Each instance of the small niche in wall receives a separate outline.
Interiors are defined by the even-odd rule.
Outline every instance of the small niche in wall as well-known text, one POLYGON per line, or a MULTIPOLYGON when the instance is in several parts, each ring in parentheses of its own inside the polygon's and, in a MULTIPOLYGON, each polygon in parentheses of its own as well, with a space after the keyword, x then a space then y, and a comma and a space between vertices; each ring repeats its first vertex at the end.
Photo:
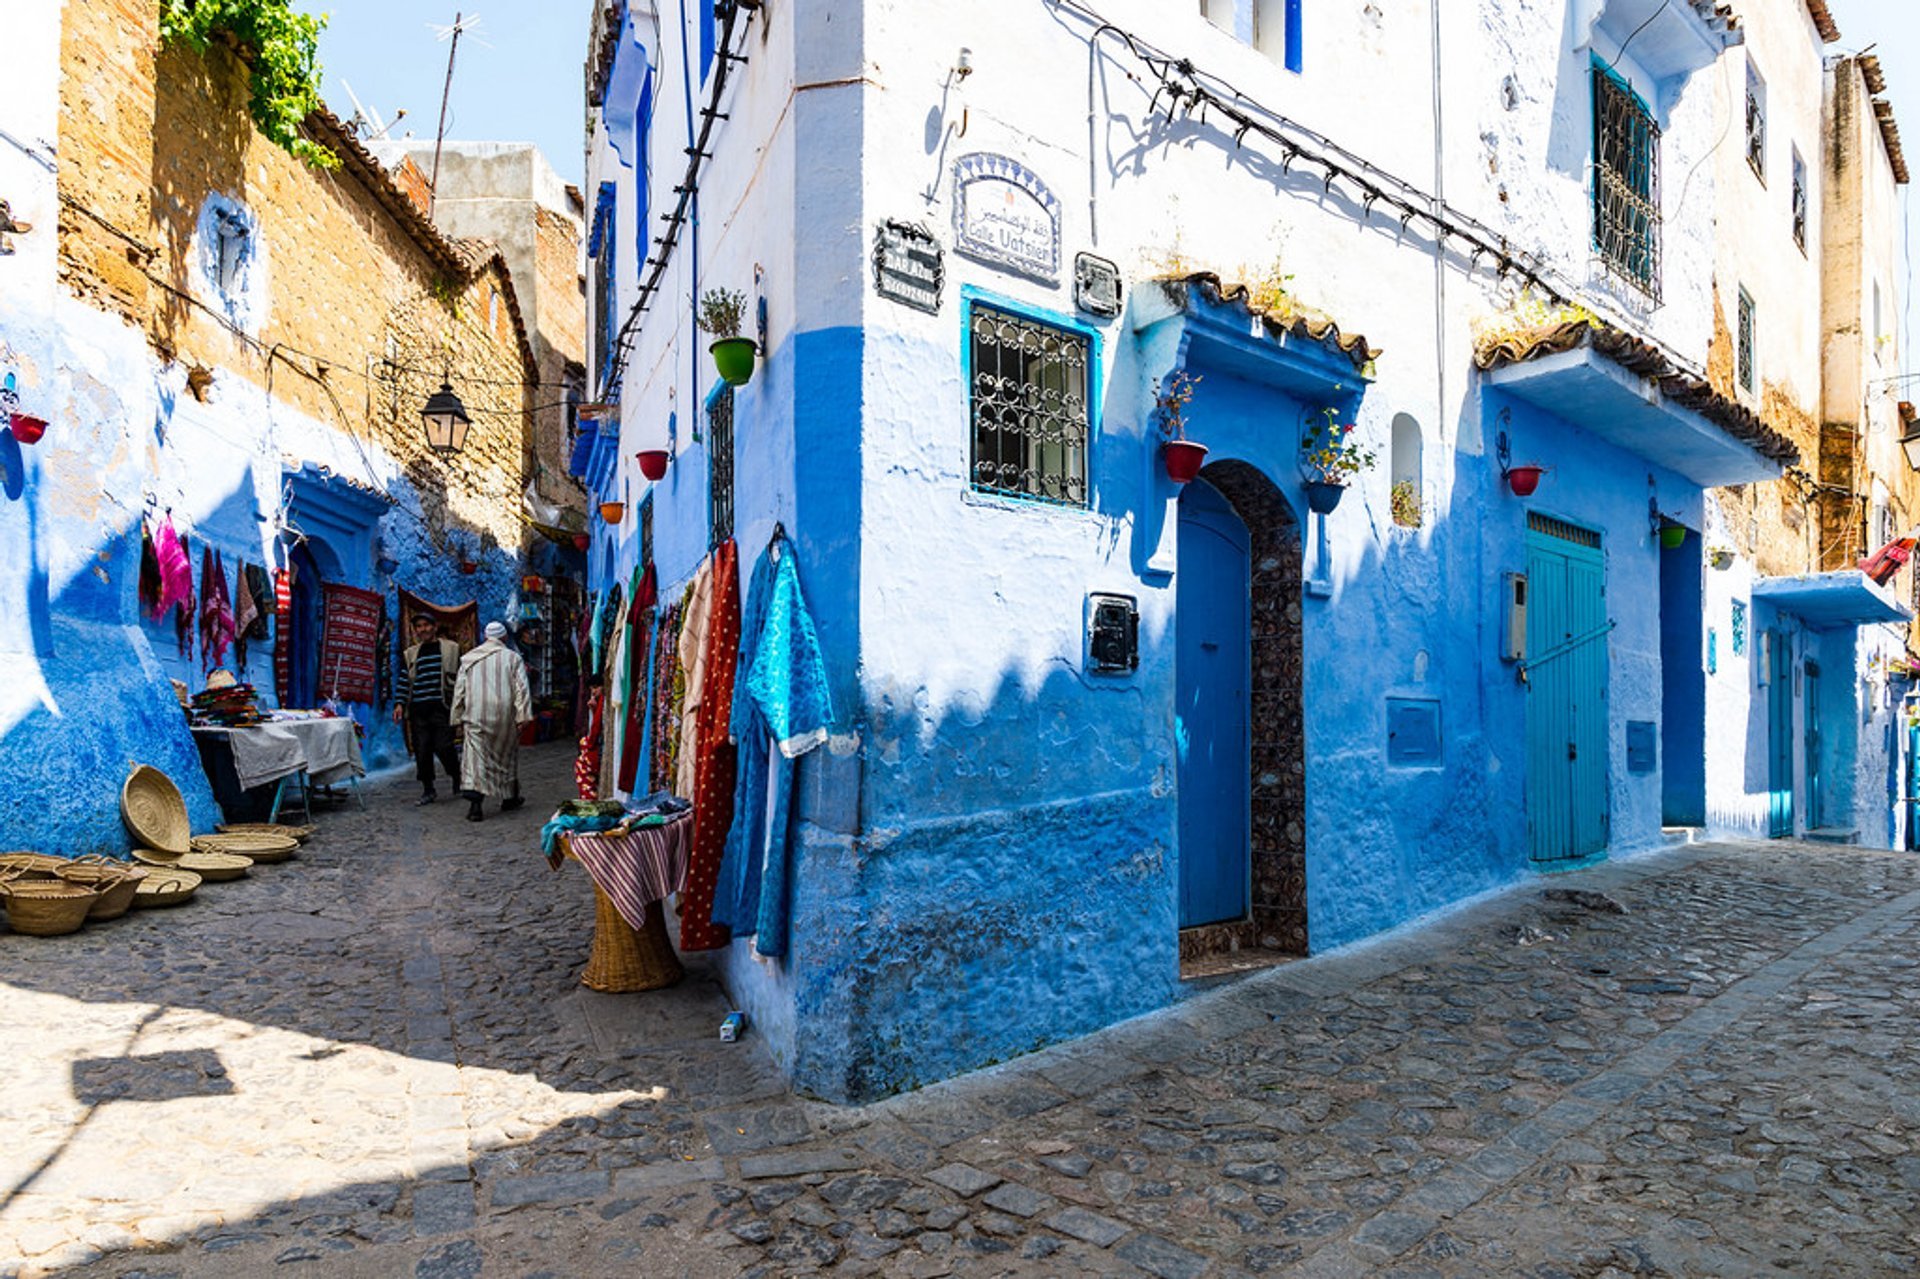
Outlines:
POLYGON ((1424 443, 1420 423, 1408 413, 1396 413, 1391 422, 1391 479, 1390 502, 1393 522, 1400 527, 1419 528, 1425 523, 1423 459, 1424 443))
POLYGON ((1390 766, 1411 767, 1433 767, 1441 762, 1441 735, 1440 704, 1436 699, 1388 697, 1386 701, 1388 734, 1388 762, 1390 766))

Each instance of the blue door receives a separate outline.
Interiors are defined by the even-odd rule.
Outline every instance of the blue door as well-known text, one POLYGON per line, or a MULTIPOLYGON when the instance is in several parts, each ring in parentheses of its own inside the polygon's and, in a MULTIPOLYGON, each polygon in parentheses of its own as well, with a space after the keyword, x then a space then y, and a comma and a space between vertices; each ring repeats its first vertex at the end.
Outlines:
POLYGON ((1807 798, 1805 821, 1809 830, 1822 825, 1823 785, 1821 762, 1820 697, 1820 665, 1810 658, 1804 665, 1804 750, 1807 798))
POLYGON ((1795 828, 1794 809, 1792 726, 1792 659, 1788 633, 1781 630, 1770 630, 1766 633, 1768 685, 1767 707, 1768 715, 1769 836, 1790 838, 1795 828))
POLYGON ((1531 856, 1538 862, 1557 862, 1589 856, 1606 848, 1609 833, 1608 780, 1607 644, 1610 627, 1606 614, 1604 562, 1598 533, 1534 513, 1529 516, 1527 622, 1527 805, 1531 856))
POLYGON ((1223 496, 1203 480, 1188 484, 1179 502, 1176 587, 1176 733, 1178 798, 1179 922, 1182 928, 1245 918, 1250 896, 1250 542, 1248 529, 1223 496))

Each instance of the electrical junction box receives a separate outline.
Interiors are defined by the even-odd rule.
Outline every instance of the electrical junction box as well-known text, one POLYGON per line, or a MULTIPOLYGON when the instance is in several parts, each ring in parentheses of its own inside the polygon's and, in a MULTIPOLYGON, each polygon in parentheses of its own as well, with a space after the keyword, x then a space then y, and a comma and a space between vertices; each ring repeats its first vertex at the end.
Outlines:
POLYGON ((1509 572, 1504 575, 1503 587, 1504 619, 1501 656, 1505 661, 1522 661, 1527 655, 1527 597, 1528 581, 1525 573, 1509 572))
POLYGON ((1139 668, 1137 600, 1130 596, 1090 592, 1086 604, 1086 668, 1094 674, 1128 674, 1139 668))

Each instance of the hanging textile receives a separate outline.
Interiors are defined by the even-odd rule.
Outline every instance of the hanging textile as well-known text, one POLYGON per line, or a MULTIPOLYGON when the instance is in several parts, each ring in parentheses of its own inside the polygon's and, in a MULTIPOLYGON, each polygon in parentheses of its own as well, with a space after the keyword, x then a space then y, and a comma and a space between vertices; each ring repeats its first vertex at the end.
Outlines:
POLYGON ((673 604, 663 611, 654 639, 654 657, 650 671, 651 725, 650 791, 670 790, 674 783, 677 762, 679 698, 683 695, 684 676, 678 664, 677 645, 682 615, 680 604, 673 604))
POLYGON ((681 629, 677 644, 679 663, 684 673, 682 688, 676 689, 676 704, 680 715, 678 753, 673 792, 683 798, 693 799, 696 782, 696 763, 699 757, 698 720, 707 669, 705 665, 710 627, 715 557, 710 555, 701 565, 683 601, 681 629))
POLYGON ((185 567, 185 593, 174 609, 174 625, 178 655, 183 659, 191 659, 193 655, 193 640, 197 624, 195 595, 192 575, 190 549, 187 538, 181 537, 178 543, 182 562, 185 567))
POLYGON ((152 532, 148 523, 142 519, 140 563, 137 592, 138 608, 142 613, 157 617, 161 611, 162 585, 161 574, 152 532))
POLYGON ((639 581, 627 613, 628 635, 627 653, 622 674, 625 688, 621 759, 616 784, 619 792, 634 792, 643 742, 647 702, 646 672, 650 657, 654 607, 657 597, 654 567, 649 563, 639 581))
POLYGON ((248 566, 242 563, 235 572, 233 613, 235 664, 243 673, 247 663, 247 649, 249 632, 259 615, 259 607, 251 591, 248 566))
POLYGON ((682 951, 714 950, 729 943, 728 929, 713 926, 712 910, 727 833, 731 825, 736 751, 730 739, 729 723, 740 627, 740 592, 736 544, 730 539, 716 547, 702 573, 709 587, 702 627, 683 630, 680 644, 684 655, 690 638, 700 645, 699 664, 689 685, 690 698, 697 683, 698 695, 693 716, 693 834, 680 922, 682 951))
POLYGON ((783 537, 776 537, 756 568, 743 627, 731 716, 740 751, 734 825, 729 833, 713 918, 739 934, 754 933, 756 951, 768 957, 784 957, 788 949, 791 849, 790 804, 796 757, 825 742, 834 720, 824 660, 800 586, 793 546, 783 537))
POLYGON ((471 600, 452 606, 437 605, 402 588, 399 592, 400 606, 400 633, 412 637, 412 619, 418 615, 430 616, 438 624, 440 637, 456 640, 463 653, 478 645, 479 637, 477 601, 471 600))
POLYGON ((274 660, 277 699, 281 707, 289 707, 291 671, 292 568, 275 569, 273 574, 274 610, 275 617, 274 630, 275 647, 274 660))
POLYGON ((380 594, 336 583, 321 583, 324 600, 324 621, 320 650, 320 688, 332 699, 370 704, 374 702, 378 625, 385 606, 380 594))
POLYGON ((229 599, 222 558, 219 552, 209 547, 203 550, 200 621, 203 669, 208 671, 221 664, 235 637, 235 618, 229 599))
POLYGON ((591 801, 598 798, 597 787, 601 756, 601 724, 604 690, 597 687, 588 699, 585 717, 585 730, 580 738, 574 773, 577 795, 582 800, 591 801))
POLYGON ((251 624, 246 629, 245 638, 256 641, 267 640, 270 636, 269 613, 274 611, 269 602, 275 595, 275 588, 265 567, 248 564, 243 569, 249 593, 255 604, 255 615, 251 624))
POLYGON ((160 581, 160 592, 152 615, 158 621, 173 604, 183 604, 190 606, 193 594, 192 569, 185 548, 168 514, 164 519, 155 543, 155 552, 160 581))

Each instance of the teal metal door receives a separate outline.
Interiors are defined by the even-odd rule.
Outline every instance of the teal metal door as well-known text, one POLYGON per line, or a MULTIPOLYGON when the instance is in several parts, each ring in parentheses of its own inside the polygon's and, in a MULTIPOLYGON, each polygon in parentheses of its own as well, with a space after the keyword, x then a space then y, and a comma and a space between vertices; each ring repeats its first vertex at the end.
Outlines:
POLYGON ((1823 793, 1821 762, 1820 699, 1820 665, 1810 658, 1805 662, 1803 680, 1804 750, 1807 796, 1805 818, 1806 826, 1811 829, 1822 825, 1823 793))
POLYGON ((1251 682, 1250 539, 1247 527, 1224 497, 1204 480, 1189 483, 1179 502, 1176 586, 1176 732, 1178 796, 1179 924, 1182 928, 1245 918, 1249 910, 1251 869, 1250 686, 1251 682))
POLYGON ((1533 513, 1529 516, 1527 622, 1527 802, 1531 856, 1538 862, 1557 862, 1589 856, 1606 848, 1609 831, 1608 794, 1607 635, 1604 561, 1598 533, 1533 513))
POLYGON ((1767 694, 1768 738, 1769 813, 1768 834, 1773 837, 1790 837, 1794 832, 1792 722, 1792 661, 1788 634, 1780 629, 1766 632, 1768 685, 1767 694))

